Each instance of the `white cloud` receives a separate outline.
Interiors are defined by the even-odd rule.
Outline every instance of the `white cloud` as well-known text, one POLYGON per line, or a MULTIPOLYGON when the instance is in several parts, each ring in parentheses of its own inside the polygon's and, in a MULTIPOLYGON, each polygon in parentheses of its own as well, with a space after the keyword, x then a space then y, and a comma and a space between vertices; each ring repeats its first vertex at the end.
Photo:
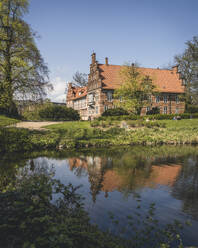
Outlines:
POLYGON ((60 77, 56 77, 52 79, 50 80, 52 81, 50 81, 54 88, 54 90, 49 93, 48 96, 49 99, 54 102, 65 102, 66 100, 66 96, 65 92, 66 84, 67 82, 60 77))

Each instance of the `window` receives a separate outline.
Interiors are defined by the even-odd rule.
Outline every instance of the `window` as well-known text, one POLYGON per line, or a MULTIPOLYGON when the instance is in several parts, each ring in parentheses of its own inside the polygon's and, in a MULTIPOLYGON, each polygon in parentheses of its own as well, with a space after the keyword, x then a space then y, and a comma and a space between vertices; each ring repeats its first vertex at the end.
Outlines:
POLYGON ((94 99, 93 94, 89 94, 89 102, 93 102, 94 99))
POLYGON ((120 98, 120 102, 124 101, 123 100, 121 95, 120 98))
POLYGON ((112 92, 107 92, 107 99, 110 103, 112 101, 113 97, 112 92))
POLYGON ((96 106, 96 114, 98 114, 98 106, 96 106))
POLYGON ((166 114, 167 114, 167 106, 164 106, 164 110, 163 113, 166 114))
POLYGON ((177 105, 179 102, 179 98, 176 94, 175 99, 177 105))
POLYGON ((108 106, 106 104, 104 107, 105 112, 107 109, 108 111, 108 106))
POLYGON ((168 101, 168 96, 166 95, 164 95, 164 103, 167 103, 168 101))
POLYGON ((148 95, 148 101, 151 102, 152 100, 152 96, 150 95, 148 95))
POLYGON ((156 103, 159 103, 160 101, 160 96, 156 96, 156 103))
POLYGON ((150 111, 150 107, 147 107, 146 110, 146 112, 150 111))
POLYGON ((179 108, 176 108, 175 113, 178 114, 179 112, 179 108))
POLYGON ((96 93, 95 98, 96 101, 100 100, 99 99, 99 95, 100 94, 96 93))

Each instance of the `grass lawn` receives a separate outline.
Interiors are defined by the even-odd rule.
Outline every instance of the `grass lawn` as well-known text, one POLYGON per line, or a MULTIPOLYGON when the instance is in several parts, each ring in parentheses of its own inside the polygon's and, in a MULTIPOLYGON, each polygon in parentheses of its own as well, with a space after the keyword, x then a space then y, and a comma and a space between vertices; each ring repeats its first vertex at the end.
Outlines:
MULTIPOLYGON (((137 126, 126 130, 120 127, 121 121, 101 121, 99 125, 92 127, 90 126, 95 122, 93 121, 91 125, 89 121, 78 121, 65 122, 61 124, 57 124, 48 126, 46 127, 51 131, 57 133, 61 133, 61 140, 65 140, 69 139, 76 143, 92 143, 104 143, 107 141, 112 145, 147 144, 189 144, 198 144, 198 119, 184 119, 182 120, 161 120, 145 122, 143 123, 150 124, 155 124, 153 125, 137 126), (158 125, 160 124, 166 124, 164 125, 158 125)), ((138 121, 132 121, 133 124, 136 123, 138 124, 141 121, 137 120, 138 121)))
POLYGON ((3 127, 8 126, 12 124, 14 124, 20 121, 12 118, 11 118, 0 115, 0 127, 3 127))
POLYGON ((66 130, 77 129, 81 128, 82 129, 86 129, 91 127, 89 121, 68 121, 63 123, 51 125, 43 127, 51 130, 66 130))
MULTIPOLYGON (((58 149, 70 149, 94 147, 105 147, 125 145, 157 145, 168 144, 175 145, 194 144, 198 145, 198 119, 185 119, 181 120, 162 120, 145 122, 135 121, 129 122, 129 128, 120 128, 121 121, 103 121, 95 126, 94 121, 90 123, 89 121, 70 121, 47 126, 48 131, 41 131, 33 132, 29 130, 15 128, 9 129, 4 129, 0 130, 0 149, 1 151, 1 140, 5 140, 2 144, 2 148, 12 151, 25 150, 58 149), (9 138, 5 147, 5 141, 9 136, 9 138)), ((18 122, 18 120, 0 116, 0 127, 6 126, 18 122)))
MULTIPOLYGON (((165 129, 172 130, 170 131, 174 131, 179 130, 177 131, 196 129, 198 130, 198 119, 184 119, 182 120, 158 120, 155 122, 164 123, 165 123, 166 127, 165 129)), ((53 130, 59 130, 78 129, 87 129, 92 128, 89 121, 68 121, 63 123, 50 125, 49 126, 45 126, 45 128, 53 130)), ((113 126, 118 125, 122 121, 111 121, 111 126, 110 124, 109 128, 113 126)), ((134 121, 134 123, 137 122, 139 121, 134 121)), ((101 121, 104 122, 106 121, 101 121)))

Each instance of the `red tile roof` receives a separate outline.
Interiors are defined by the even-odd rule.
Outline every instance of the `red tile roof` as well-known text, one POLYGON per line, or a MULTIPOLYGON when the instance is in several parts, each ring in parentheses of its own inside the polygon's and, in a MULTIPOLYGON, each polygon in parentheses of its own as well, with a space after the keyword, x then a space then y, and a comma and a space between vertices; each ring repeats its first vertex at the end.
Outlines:
MULTIPOLYGON (((175 70, 151 69, 153 68, 138 68, 139 71, 145 75, 147 75, 151 77, 153 81, 153 83, 157 86, 157 90, 160 92, 180 93, 184 93, 185 88, 182 85, 182 81, 179 77, 179 73, 175 70)), ((118 65, 113 65, 99 64, 100 73, 103 78, 103 88, 108 89, 115 89, 119 87, 121 85, 122 81, 120 74, 120 69, 121 71, 122 66, 118 65)))
POLYGON ((72 87, 73 93, 73 98, 72 96, 73 101, 74 99, 78 99, 86 96, 87 94, 87 87, 72 87))

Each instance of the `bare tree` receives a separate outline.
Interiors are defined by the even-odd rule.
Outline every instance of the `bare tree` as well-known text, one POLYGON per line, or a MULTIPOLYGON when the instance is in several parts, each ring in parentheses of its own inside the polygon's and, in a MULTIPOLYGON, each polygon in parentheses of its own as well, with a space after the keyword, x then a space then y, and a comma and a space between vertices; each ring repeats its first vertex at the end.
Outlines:
POLYGON ((82 87, 87 85, 88 81, 88 75, 84 73, 80 73, 78 70, 73 76, 73 80, 74 80, 73 84, 76 86, 82 87))
POLYGON ((186 47, 183 53, 175 56, 175 60, 176 62, 179 66, 179 70, 181 74, 186 90, 186 102, 189 104, 198 104, 198 36, 194 36, 192 40, 186 42, 186 47))

